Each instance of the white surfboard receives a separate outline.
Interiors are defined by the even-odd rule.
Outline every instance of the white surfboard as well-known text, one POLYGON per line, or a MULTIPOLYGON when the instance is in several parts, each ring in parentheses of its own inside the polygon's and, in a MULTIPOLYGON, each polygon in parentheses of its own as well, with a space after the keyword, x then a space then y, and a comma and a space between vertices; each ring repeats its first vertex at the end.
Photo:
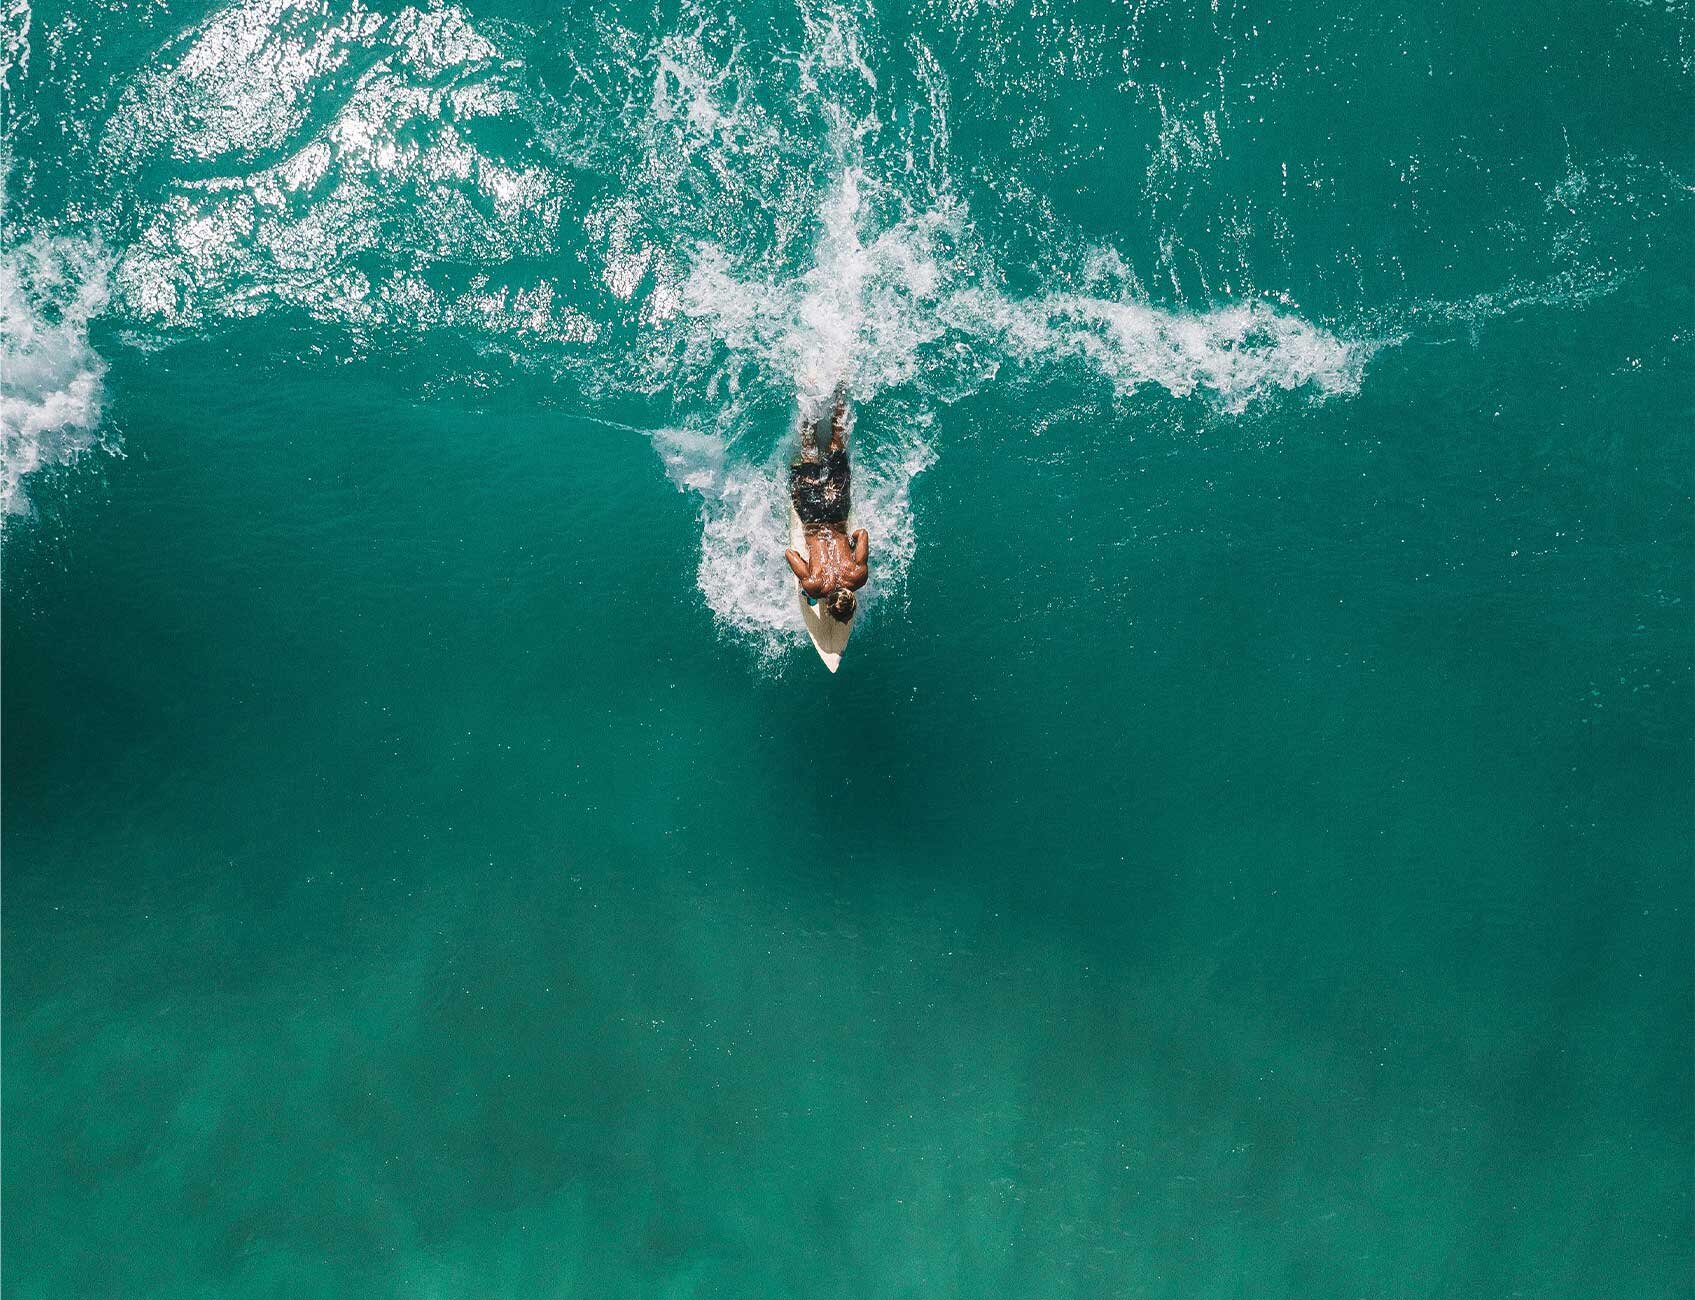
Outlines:
MULTIPOLYGON (((829 672, 836 673, 852 630, 852 623, 841 623, 826 613, 822 607, 811 604, 796 580, 796 587, 802 617, 811 640, 829 672)), ((803 556, 809 555, 804 526, 792 506, 789 512, 789 539, 791 548, 803 556)))

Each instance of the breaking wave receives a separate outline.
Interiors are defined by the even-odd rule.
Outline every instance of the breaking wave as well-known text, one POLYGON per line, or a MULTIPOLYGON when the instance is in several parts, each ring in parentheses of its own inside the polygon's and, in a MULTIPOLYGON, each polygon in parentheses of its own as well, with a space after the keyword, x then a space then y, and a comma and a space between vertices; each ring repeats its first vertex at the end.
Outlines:
MULTIPOLYGON (((1234 212, 1209 248, 1175 234, 1182 211, 1201 208, 1234 126, 1223 77, 1160 81, 1132 50, 1061 33, 1022 47, 984 13, 985 58, 949 71, 917 32, 895 35, 859 0, 796 0, 751 28, 729 10, 681 0, 669 29, 654 35, 646 9, 623 25, 618 4, 527 25, 482 19, 454 3, 376 8, 361 0, 236 0, 181 32, 158 31, 148 66, 101 75, 99 47, 24 25, 9 76, 42 76, 27 42, 43 40, 56 73, 84 87, 85 102, 62 136, 74 146, 30 160, 29 187, 56 192, 81 167, 97 192, 72 215, 101 242, 39 236, 4 250, 6 509, 23 508, 23 482, 38 466, 65 463, 98 441, 103 365, 87 340, 90 319, 106 310, 131 338, 167 342, 265 313, 292 313, 333 328, 355 353, 429 338, 479 376, 488 358, 544 373, 564 400, 580 398, 650 432, 670 479, 700 500, 702 595, 724 627, 775 654, 801 637, 783 555, 783 471, 794 421, 845 381, 856 399, 856 505, 878 548, 866 617, 900 594, 918 543, 910 487, 941 456, 939 412, 984 389, 1061 374, 1092 387, 1100 405, 1182 400, 1226 421, 1265 403, 1326 401, 1358 392, 1373 354, 1413 329, 1462 330, 1519 304, 1611 290, 1614 236, 1588 247, 1578 236, 1616 209, 1618 230, 1637 229, 1634 174, 1621 186, 1574 169, 1525 228, 1550 246, 1548 277, 1448 303, 1415 295, 1401 309, 1367 314, 1333 293, 1317 315, 1254 271, 1261 230, 1273 264, 1301 261, 1289 232, 1290 183, 1234 212), (1125 107, 1148 164, 1136 224, 1108 241, 1066 225, 1053 200, 1084 143, 1058 140, 1048 116, 1077 77, 1125 107), (953 120, 1002 116, 1030 159, 994 176, 955 160, 953 120)), ((1311 278, 1325 288, 1359 275, 1357 253, 1334 249, 1340 272, 1311 278)), ((108 18, 147 26, 165 19, 120 5, 108 18)))
POLYGON ((42 467, 68 464, 98 443, 105 365, 88 342, 89 322, 107 306, 107 262, 94 244, 66 237, 38 236, 0 251, 0 512, 10 516, 30 509, 23 481, 42 467))
POLYGON ((733 42, 716 57, 699 31, 664 38, 646 60, 653 84, 627 92, 622 111, 639 148, 623 166, 617 189, 591 212, 586 228, 601 239, 605 283, 640 323, 628 360, 602 375, 602 394, 643 392, 693 411, 654 440, 674 483, 699 496, 703 532, 698 586, 720 621, 774 655, 801 635, 787 566, 784 480, 796 414, 818 415, 838 382, 847 386, 862 414, 854 439, 856 522, 870 529, 877 553, 861 617, 875 620, 880 604, 900 594, 917 547, 910 486, 937 458, 937 410, 979 391, 1005 371, 1067 366, 1095 376, 1119 400, 1148 385, 1234 413, 1270 396, 1302 389, 1313 401, 1357 391, 1374 341, 1347 339, 1256 299, 1206 311, 1159 307, 1149 300, 1114 249, 1094 248, 1070 278, 1055 270, 1043 291, 1022 295, 1007 290, 1008 274, 953 178, 947 83, 934 56, 912 39, 908 84, 881 79, 870 57, 879 41, 869 14, 802 3, 799 55, 762 64, 733 42), (761 226, 757 239, 724 216, 752 212, 761 226))
POLYGON ((937 457, 931 431, 936 407, 976 392, 1007 366, 1085 365, 1122 398, 1149 384, 1180 398, 1198 394, 1228 413, 1271 395, 1304 388, 1316 399, 1357 391, 1372 342, 1347 342, 1294 316, 1252 302, 1198 314, 1160 310, 1134 298, 1067 292, 1020 300, 997 289, 994 277, 946 255, 970 242, 964 212, 952 205, 912 214, 868 234, 862 173, 849 167, 826 201, 813 265, 786 281, 738 271, 723 248, 704 245, 678 285, 662 289, 665 315, 644 380, 650 386, 703 392, 714 409, 702 427, 667 431, 655 441, 675 483, 701 496, 703 535, 699 585, 715 615, 774 653, 798 627, 791 578, 782 558, 787 536, 783 482, 793 420, 768 397, 787 394, 797 412, 818 416, 838 381, 864 406, 889 393, 876 422, 877 438, 855 438, 856 519, 877 540, 873 582, 861 596, 867 618, 887 594, 900 592, 916 547, 909 486, 937 457))

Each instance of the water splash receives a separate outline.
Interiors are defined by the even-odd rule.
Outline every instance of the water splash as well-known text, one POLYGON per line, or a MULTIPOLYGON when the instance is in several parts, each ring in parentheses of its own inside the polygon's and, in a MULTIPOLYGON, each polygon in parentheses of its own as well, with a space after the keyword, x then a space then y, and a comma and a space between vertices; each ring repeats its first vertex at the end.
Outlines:
MULTIPOLYGON (((856 502, 877 547, 867 617, 899 596, 917 544, 910 485, 940 454, 938 411, 991 385, 1063 378, 1101 404, 1171 397, 1225 419, 1269 401, 1323 402, 1357 392, 1375 349, 1416 329, 1453 332, 1527 304, 1575 305, 1616 285, 1614 250, 1684 211, 1687 186, 1601 167, 1572 171, 1523 222, 1562 270, 1454 302, 1411 301, 1316 321, 1286 295, 1230 289, 1259 282, 1250 267, 1180 249, 1193 275, 1175 275, 1168 208, 1202 208, 1231 128, 1225 73, 1173 83, 1125 47, 1118 72, 1096 42, 1061 33, 1022 52, 991 45, 979 66, 949 70, 916 30, 893 35, 861 0, 795 0, 750 29, 732 12, 684 0, 669 31, 621 27, 617 8, 535 32, 515 22, 486 22, 454 3, 373 8, 366 0, 234 0, 163 43, 146 68, 119 81, 67 138, 85 138, 110 263, 70 244, 7 252, 7 324, 16 371, 37 376, 7 395, 7 502, 32 466, 69 460, 96 437, 102 365, 87 344, 87 321, 105 305, 136 336, 187 336, 270 311, 299 314, 336 329, 356 353, 428 336, 508 359, 651 431, 674 481, 701 499, 701 594, 726 628, 767 650, 800 640, 783 551, 783 471, 796 412, 817 412, 843 381, 864 413, 855 442, 856 502), (985 180, 953 157, 954 115, 1015 105, 1033 133, 1069 77, 1112 78, 1150 120, 1144 229, 1121 232, 1115 248, 1088 239, 1057 216, 1040 167, 985 180), (1036 65, 1051 54, 1071 70, 1051 74, 1036 65), (1668 192, 1651 211, 1635 195, 1668 192)), ((1224 225, 1247 228, 1258 209, 1241 209, 1224 225)), ((1058 166, 1066 152, 1028 151, 1058 166)), ((1226 250, 1246 259, 1246 235, 1226 250)))
POLYGON ((1356 389, 1365 351, 1257 302, 1194 315, 1156 309, 1132 284, 1103 289, 1099 266, 1032 299, 1017 299, 953 180, 947 79, 937 58, 913 36, 905 81, 877 74, 888 53, 873 10, 852 4, 801 0, 791 29, 773 38, 689 4, 676 28, 653 37, 602 20, 569 59, 584 94, 556 98, 512 56, 511 31, 486 32, 456 5, 378 15, 361 2, 246 0, 215 12, 124 91, 98 149, 115 178, 142 178, 164 155, 220 174, 173 181, 155 204, 144 204, 112 279, 123 312, 167 330, 192 330, 282 307, 355 330, 455 331, 573 371, 586 390, 605 399, 645 393, 666 410, 659 445, 675 478, 702 497, 701 592, 724 626, 766 648, 801 635, 783 560, 785 444, 795 411, 817 414, 838 382, 880 413, 855 445, 857 512, 878 546, 866 614, 900 591, 916 545, 910 484, 935 458, 935 408, 979 390, 1007 365, 1082 367, 1122 396, 1151 381, 1180 396, 1201 391, 1229 412, 1271 393, 1306 386, 1319 396, 1356 389), (574 217, 575 168, 616 177, 574 217), (580 280, 559 269, 572 256, 592 272, 580 280))
POLYGON ((89 344, 89 322, 106 307, 108 261, 96 243, 73 238, 39 235, 0 251, 0 513, 15 515, 30 509, 23 480, 45 466, 68 464, 98 444, 105 364, 89 344))
MULTIPOLYGON (((1150 383, 1179 398, 1198 394, 1230 413, 1272 395, 1304 388, 1317 400, 1357 391, 1374 343, 1342 339, 1295 316, 1254 301, 1197 314, 1160 310, 1133 296, 1108 297, 1072 290, 1022 300, 1005 294, 962 205, 948 200, 918 211, 898 191, 848 166, 823 206, 812 264, 788 279, 763 277, 716 244, 701 245, 672 294, 644 375, 649 389, 699 392, 715 409, 710 430, 683 428, 655 441, 674 483, 700 495, 703 534, 698 584, 720 622, 770 655, 802 636, 790 576, 782 557, 786 541, 786 426, 770 397, 787 397, 795 411, 816 418, 840 382, 863 404, 885 398, 903 407, 899 419, 879 410, 875 437, 855 439, 855 523, 870 530, 876 546, 873 579, 861 603, 872 618, 878 601, 901 591, 917 544, 909 494, 914 478, 937 459, 932 430, 935 409, 982 389, 1006 365, 1083 367, 1123 397, 1150 383), (897 219, 877 225, 878 191, 897 219)), ((1094 282, 1109 273, 1115 259, 1100 257, 1090 264, 1094 282)))
POLYGON ((29 40, 32 13, 28 0, 0 0, 0 93, 15 95, 19 84, 28 74, 29 40))
POLYGON ((964 214, 949 208, 911 214, 866 238, 863 234, 862 172, 848 167, 823 208, 814 263, 787 282, 740 275, 727 249, 707 243, 699 247, 676 300, 683 334, 672 357, 683 362, 704 355, 703 343, 723 347, 729 368, 754 363, 779 387, 792 387, 800 408, 815 415, 840 381, 862 399, 912 380, 927 348, 945 332, 939 298, 944 272, 937 260, 937 241, 961 234, 964 214))

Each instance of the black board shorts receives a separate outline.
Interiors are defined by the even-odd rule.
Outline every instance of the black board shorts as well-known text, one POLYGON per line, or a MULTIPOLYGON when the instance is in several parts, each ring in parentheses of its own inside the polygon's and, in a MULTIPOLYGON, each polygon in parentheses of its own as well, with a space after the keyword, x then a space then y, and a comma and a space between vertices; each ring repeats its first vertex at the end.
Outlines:
POLYGON ((821 459, 798 458, 791 465, 791 493, 795 511, 804 525, 846 525, 851 506, 851 472, 847 454, 845 450, 826 452, 821 459))

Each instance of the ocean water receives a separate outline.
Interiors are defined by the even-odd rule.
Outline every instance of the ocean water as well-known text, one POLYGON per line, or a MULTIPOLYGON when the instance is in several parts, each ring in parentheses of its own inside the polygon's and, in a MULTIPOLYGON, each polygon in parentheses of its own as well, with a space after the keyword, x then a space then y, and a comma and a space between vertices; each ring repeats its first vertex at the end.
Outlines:
POLYGON ((1062 0, 773 0, 550 6, 506 0, 5 0, 0 425, 3 442, 3 1280, 8 1297, 931 1297, 1652 1298, 1695 1295, 1695 589, 1695 18, 1685 0, 1408 5, 1062 0), (841 674, 829 677, 804 639, 781 554, 791 429, 842 379, 855 397, 856 503, 873 543, 873 580, 841 674))

